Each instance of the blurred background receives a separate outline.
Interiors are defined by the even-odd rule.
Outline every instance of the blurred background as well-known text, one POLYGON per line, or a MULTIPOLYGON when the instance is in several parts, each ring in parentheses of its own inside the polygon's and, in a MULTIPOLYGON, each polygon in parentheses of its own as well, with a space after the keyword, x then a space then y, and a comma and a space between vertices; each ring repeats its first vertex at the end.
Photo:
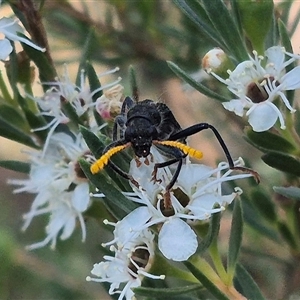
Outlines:
MULTIPOLYGON (((148 98, 167 103, 183 128, 199 122, 207 122, 215 126, 220 132, 234 158, 241 156, 251 163, 252 167, 262 174, 262 183, 270 188, 281 180, 281 173, 257 163, 261 153, 243 140, 243 122, 223 109, 221 103, 203 96, 177 78, 167 65, 166 60, 174 62, 192 74, 199 72, 203 55, 214 46, 199 33, 189 19, 184 16, 171 1, 161 0, 121 1, 123 0, 64 1, 46 0, 41 11, 43 20, 48 36, 51 53, 58 74, 62 74, 63 64, 67 63, 71 79, 75 80, 85 45, 89 47, 86 56, 91 62, 98 73, 119 66, 121 71, 116 75, 123 78, 122 83, 125 87, 125 94, 131 94, 128 79, 128 69, 131 64, 137 72, 140 99, 148 98)), ((92 220, 87 223, 87 243, 81 243, 80 229, 67 241, 59 242, 55 251, 45 248, 30 252, 24 250, 24 246, 43 239, 47 218, 35 218, 26 232, 21 232, 22 216, 29 208, 35 195, 13 194, 13 187, 6 184, 7 178, 23 178, 19 173, 1 169, 0 182, 0 299, 112 299, 104 294, 100 284, 86 282, 85 277, 90 274, 93 264, 101 261, 102 255, 98 248, 101 243, 112 238, 109 234, 99 230, 99 224, 92 220)), ((285 299, 286 295, 296 294, 300 278, 299 267, 295 267, 284 244, 274 242, 277 237, 261 237, 253 227, 246 227, 241 256, 241 261, 253 276, 268 299, 285 299)), ((216 161, 225 159, 223 152, 210 132, 202 132, 191 139, 191 145, 204 152, 204 163, 215 165, 216 161)), ((25 147, 1 138, 0 143, 0 159, 26 160, 25 147)), ((231 212, 226 212, 222 220, 220 238, 226 251, 231 212)), ((13 13, 4 3, 1 8, 1 16, 9 16, 13 13)), ((299 52, 299 37, 294 39, 294 51, 299 52)), ((43 94, 38 85, 35 91, 36 96, 43 94)), ((210 88, 215 89, 213 80, 210 88)), ((115 75, 104 80, 113 79, 115 75)))

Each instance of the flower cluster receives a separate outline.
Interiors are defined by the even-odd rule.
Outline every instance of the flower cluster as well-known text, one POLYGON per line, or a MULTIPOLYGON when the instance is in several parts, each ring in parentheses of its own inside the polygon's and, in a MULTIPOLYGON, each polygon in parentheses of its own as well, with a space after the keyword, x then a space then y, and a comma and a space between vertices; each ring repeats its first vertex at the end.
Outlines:
MULTIPOLYGON (((93 266, 92 274, 101 278, 86 278, 90 281, 111 282, 110 294, 119 287, 120 283, 126 283, 119 299, 132 299, 132 293, 130 289, 141 285, 139 274, 155 279, 162 278, 142 272, 146 263, 140 268, 135 267, 135 272, 132 273, 132 255, 142 244, 144 251, 146 248, 150 262, 153 258, 153 237, 152 230, 158 231, 158 248, 165 258, 175 261, 185 261, 196 252, 198 245, 197 236, 193 229, 193 225, 198 221, 204 221, 209 219, 211 214, 223 211, 236 197, 242 193, 241 189, 237 187, 230 194, 223 194, 222 184, 233 180, 250 177, 251 174, 241 174, 233 175, 226 162, 222 162, 214 169, 202 164, 193 164, 188 159, 183 166, 176 182, 170 191, 167 191, 167 187, 174 173, 171 167, 158 168, 155 176, 153 176, 154 165, 167 160, 152 145, 150 157, 131 160, 129 174, 139 183, 139 187, 131 183, 133 192, 123 192, 129 199, 141 205, 130 213, 123 219, 116 223, 112 223, 105 220, 105 224, 114 225, 114 240, 103 245, 111 246, 111 250, 115 252, 115 256, 104 256, 105 261, 93 266)), ((234 162, 237 167, 243 166, 243 161, 240 159, 234 162)))
POLYGON ((286 72, 286 68, 300 58, 299 56, 288 52, 282 47, 278 46, 273 46, 265 51, 265 57, 258 55, 254 50, 253 56, 246 61, 241 62, 233 71, 228 71, 229 77, 225 80, 215 73, 211 72, 218 80, 227 85, 227 88, 237 97, 228 102, 223 103, 224 108, 235 113, 236 115, 241 116, 245 114, 249 119, 249 123, 252 127, 254 131, 260 132, 265 131, 273 127, 279 118, 281 130, 286 128, 284 117, 284 110, 273 102, 279 98, 285 106, 292 114, 296 111, 291 105, 285 94, 285 91, 300 89, 300 66, 297 66, 286 72))
MULTIPOLYGON (((37 104, 40 110, 40 115, 49 117, 51 121, 44 126, 35 129, 32 131, 48 130, 47 138, 41 150, 28 151, 30 167, 29 178, 24 180, 11 179, 8 183, 19 186, 14 193, 25 192, 36 194, 30 210, 24 217, 25 222, 23 227, 24 231, 30 224, 34 217, 44 214, 50 215, 49 223, 46 228, 46 237, 43 241, 30 245, 28 249, 40 248, 48 244, 54 249, 58 237, 63 240, 69 238, 76 226, 76 221, 79 220, 82 232, 82 238, 84 242, 86 235, 85 223, 82 215, 90 205, 90 194, 88 181, 79 165, 78 160, 83 157, 87 159, 91 158, 90 152, 80 132, 71 127, 66 126, 58 130, 62 124, 71 125, 71 121, 65 112, 63 106, 66 102, 71 106, 78 117, 83 117, 85 125, 93 132, 99 132, 102 127, 97 125, 93 113, 93 107, 103 101, 101 96, 93 104, 92 97, 100 90, 117 87, 120 91, 119 83, 120 79, 91 92, 85 85, 84 71, 82 72, 81 83, 79 87, 72 83, 65 68, 65 73, 60 80, 49 83, 50 87, 41 98, 32 98, 37 104)), ((117 68, 104 74, 104 75, 117 71, 117 68)))
POLYGON ((121 300, 125 297, 127 299, 133 299, 134 294, 132 289, 140 286, 143 278, 146 277, 153 279, 165 279, 164 275, 157 276, 149 273, 148 272, 152 265, 154 257, 154 252, 155 248, 154 243, 154 235, 149 229, 145 229, 137 233, 135 229, 137 225, 136 218, 139 218, 141 212, 140 210, 136 210, 117 223, 112 223, 105 220, 105 223, 115 226, 114 233, 115 237, 113 241, 104 245, 104 246, 111 245, 110 250, 115 253, 114 256, 104 256, 105 261, 94 265, 91 273, 99 278, 87 276, 86 281, 107 282, 111 283, 109 294, 120 293, 119 300, 121 300))

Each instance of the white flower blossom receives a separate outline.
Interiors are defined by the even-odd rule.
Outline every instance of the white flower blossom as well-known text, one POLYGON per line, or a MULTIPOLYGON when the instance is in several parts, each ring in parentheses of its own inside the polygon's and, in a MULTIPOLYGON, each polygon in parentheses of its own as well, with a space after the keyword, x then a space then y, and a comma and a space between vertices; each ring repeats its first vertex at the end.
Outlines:
POLYGON ((23 29, 18 23, 17 25, 18 20, 13 20, 15 19, 11 18, 4 17, 0 19, 0 31, 5 37, 4 39, 0 40, 0 58, 1 60, 5 60, 12 51, 13 49, 10 43, 10 41, 18 41, 24 43, 33 48, 40 51, 44 52, 47 50, 46 49, 39 47, 29 40, 23 37, 18 35, 17 33, 23 33, 23 29))
POLYGON ((215 76, 220 81, 227 85, 228 89, 237 97, 228 102, 222 103, 226 110, 232 111, 239 116, 246 114, 254 131, 261 132, 270 129, 276 122, 279 118, 280 129, 285 129, 284 113, 281 108, 274 105, 274 100, 280 99, 282 102, 291 113, 295 113, 295 109, 290 105, 289 101, 283 92, 300 88, 300 65, 286 73, 285 68, 299 58, 299 56, 286 52, 284 48, 279 46, 275 46, 265 50, 266 63, 264 57, 260 56, 254 51, 254 57, 246 61, 240 63, 234 70, 229 72, 229 78, 225 80, 213 72, 211 74, 215 76))
MULTIPOLYGON (((127 300, 131 300, 135 299, 132 289, 141 286, 142 278, 147 277, 153 279, 165 279, 164 275, 157 276, 149 273, 148 272, 153 262, 154 252, 154 235, 147 228, 139 233, 139 235, 132 239, 130 243, 126 243, 125 247, 117 248, 113 246, 109 247, 111 251, 115 252, 115 256, 104 256, 105 261, 95 264, 91 272, 94 276, 101 277, 97 278, 88 276, 85 280, 89 281, 100 282, 107 282, 111 283, 109 293, 110 294, 120 293, 118 300, 126 299, 127 300)), ((116 224, 123 223, 124 227, 123 231, 125 235, 128 235, 130 227, 135 225, 135 220, 129 216, 130 220, 126 218, 116 224)), ((113 222, 109 224, 116 226, 113 222)))
POLYGON ((29 212, 24 215, 24 223, 23 230, 26 230, 34 217, 45 214, 50 214, 50 220, 46 230, 47 235, 44 241, 32 245, 27 248, 32 249, 42 247, 50 243, 52 248, 55 247, 58 236, 62 239, 66 239, 71 235, 75 228, 76 221, 78 218, 82 231, 82 239, 84 242, 86 235, 85 225, 82 214, 88 207, 90 203, 89 185, 78 164, 78 159, 87 153, 88 149, 81 135, 73 137, 64 133, 57 133, 51 137, 48 148, 44 156, 42 151, 33 151, 29 152, 30 163, 31 167, 29 179, 21 180, 12 179, 8 183, 19 186, 14 192, 16 193, 25 192, 37 194, 32 204, 29 212))
MULTIPOLYGON (((44 83, 52 87, 40 98, 32 98, 38 105, 41 111, 39 115, 50 117, 53 119, 44 126, 31 130, 34 131, 49 130, 44 147, 45 151, 46 151, 51 137, 57 127, 61 124, 67 124, 70 120, 63 110, 63 106, 66 102, 70 104, 79 118, 81 116, 86 112, 97 104, 93 102, 92 97, 98 92, 113 86, 120 86, 119 83, 121 79, 120 77, 116 80, 97 89, 92 91, 85 85, 85 74, 84 70, 81 71, 80 82, 80 86, 76 86, 71 80, 68 71, 67 67, 65 64, 64 73, 57 81, 44 83)), ((98 75, 98 78, 118 71, 120 68, 116 68, 98 75)), ((95 125, 92 118, 93 114, 90 110, 89 120, 91 128, 95 125)))
MULTIPOLYGON (((224 195, 221 187, 223 182, 244 178, 252 176, 251 174, 242 174, 232 175, 232 170, 228 169, 228 163, 223 162, 219 164, 217 168, 213 169, 204 165, 187 163, 183 165, 178 177, 177 181, 171 190, 170 195, 166 194, 166 188, 172 177, 172 171, 168 168, 158 169, 156 182, 151 181, 152 176, 149 170, 153 170, 154 164, 160 156, 153 146, 151 152, 153 155, 152 161, 140 164, 132 161, 130 169, 130 173, 134 179, 138 181, 140 185, 139 189, 133 185, 132 186, 134 193, 124 193, 130 199, 143 205, 132 212, 126 218, 136 220, 126 235, 124 234, 126 226, 121 229, 116 226, 114 242, 125 245, 131 238, 135 238, 142 230, 156 224, 160 224, 158 238, 158 246, 160 250, 166 258, 177 261, 182 261, 186 260, 195 253, 198 245, 197 237, 189 223, 200 220, 206 220, 214 213, 224 210, 226 205, 232 202, 233 199, 242 192, 240 188, 235 188, 231 194, 224 195)), ((243 166, 243 161, 239 160, 235 162, 235 166, 243 166)), ((121 220, 120 228, 124 226, 121 220)))

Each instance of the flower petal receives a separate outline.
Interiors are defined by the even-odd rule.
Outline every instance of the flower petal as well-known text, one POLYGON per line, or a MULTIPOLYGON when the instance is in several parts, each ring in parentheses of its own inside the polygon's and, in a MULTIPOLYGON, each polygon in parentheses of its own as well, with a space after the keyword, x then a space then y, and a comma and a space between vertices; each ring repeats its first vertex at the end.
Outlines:
POLYGON ((278 116, 274 109, 269 105, 268 106, 267 102, 263 102, 263 103, 257 105, 253 108, 249 114, 249 123, 252 127, 254 131, 259 132, 265 131, 269 129, 276 123, 278 116))
POLYGON ((280 76, 280 74, 284 68, 285 53, 285 49, 283 47, 279 46, 275 46, 268 48, 265 52, 265 54, 268 59, 266 67, 266 71, 274 76, 280 76))
POLYGON ((223 107, 228 110, 233 112, 237 115, 241 117, 244 115, 244 109, 245 105, 242 100, 238 99, 237 99, 230 100, 232 101, 222 103, 223 107))
POLYGON ((89 187, 88 183, 81 183, 75 187, 74 191, 72 194, 71 202, 76 211, 80 212, 84 212, 87 208, 89 203, 90 198, 89 193, 89 187))
POLYGON ((187 260, 190 256, 194 254, 198 246, 197 237, 195 233, 187 223, 182 220, 178 218, 171 218, 164 223, 159 233, 158 242, 158 246, 160 250, 166 258, 176 261, 183 261, 187 260))
POLYGON ((117 237, 118 241, 122 247, 127 243, 131 241, 137 237, 140 233, 142 229, 141 229, 147 222, 151 217, 151 215, 148 209, 145 205, 134 210, 130 213, 127 216, 117 223, 114 233, 115 237, 117 237))
POLYGON ((12 51, 13 49, 9 41, 10 40, 4 39, 2 40, 0 40, 0 58, 1 60, 5 60, 12 51))
POLYGON ((281 84, 283 84, 283 88, 286 90, 292 90, 299 89, 300 87, 300 66, 298 66, 296 67, 284 75, 281 80, 281 84))

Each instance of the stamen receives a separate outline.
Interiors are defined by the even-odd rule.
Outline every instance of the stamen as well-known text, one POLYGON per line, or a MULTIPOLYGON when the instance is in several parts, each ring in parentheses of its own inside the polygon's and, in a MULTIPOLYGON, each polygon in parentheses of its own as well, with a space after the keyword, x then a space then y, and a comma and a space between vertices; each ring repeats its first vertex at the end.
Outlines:
POLYGON ((92 174, 95 174, 102 170, 108 163, 109 159, 115 154, 121 151, 130 146, 130 143, 127 143, 127 144, 114 147, 108 151, 103 155, 97 161, 91 165, 90 170, 92 174))
POLYGON ((153 141, 154 144, 159 144, 173 147, 177 148, 181 150, 186 154, 197 159, 201 159, 203 157, 203 153, 202 152, 190 147, 185 144, 175 141, 153 141))

